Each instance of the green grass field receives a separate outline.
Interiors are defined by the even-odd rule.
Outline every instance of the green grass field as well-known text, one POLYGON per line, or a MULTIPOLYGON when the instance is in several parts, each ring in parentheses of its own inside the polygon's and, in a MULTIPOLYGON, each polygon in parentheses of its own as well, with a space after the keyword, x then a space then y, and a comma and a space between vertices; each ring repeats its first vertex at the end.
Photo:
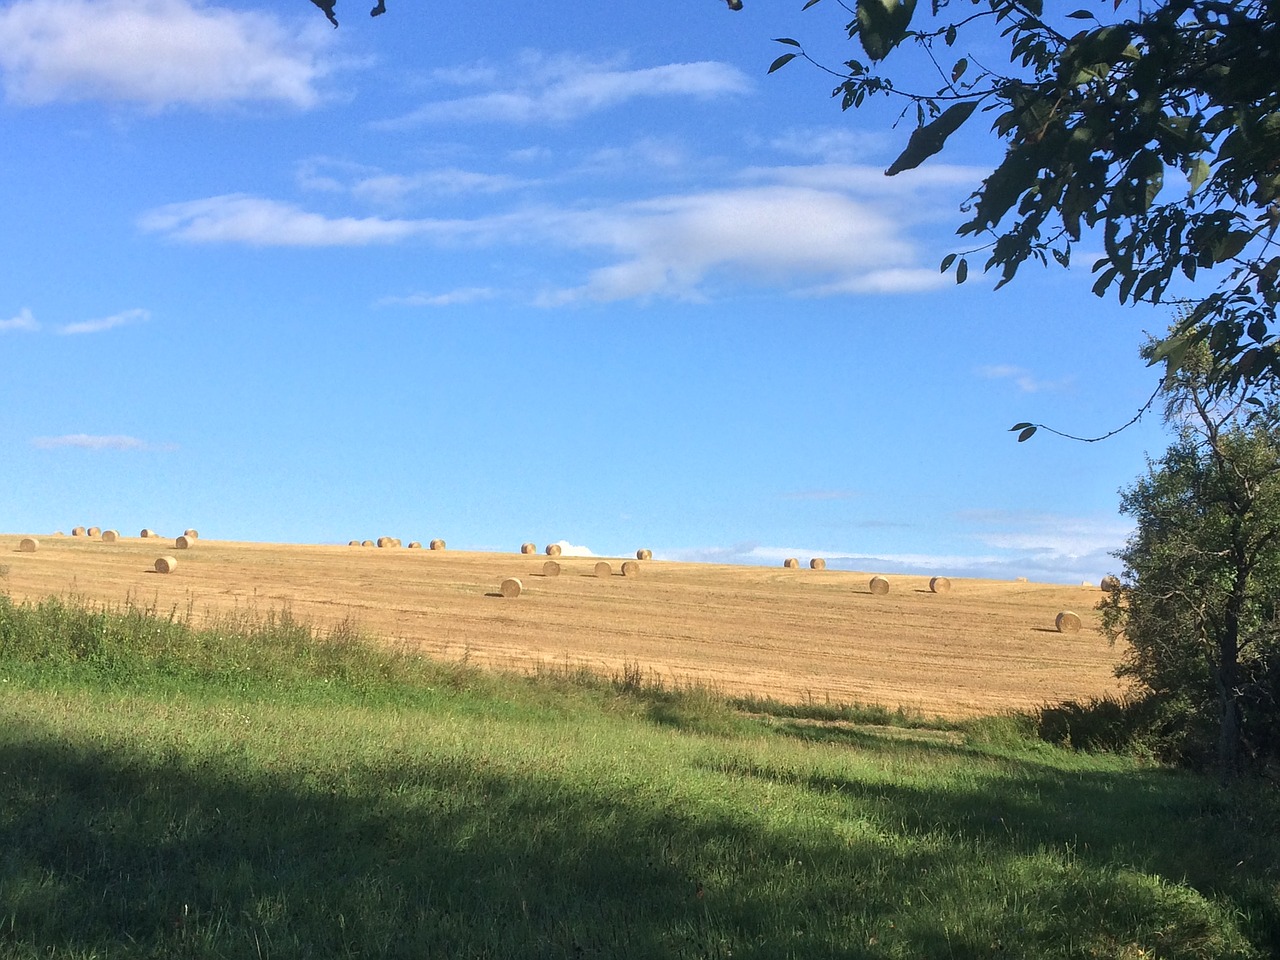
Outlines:
POLYGON ((66 600, 19 606, 0 595, 0 957, 468 957, 897 957, 1268 957, 1280 954, 1280 802, 1272 788, 1246 783, 1224 790, 1211 780, 1114 755, 1074 752, 1032 740, 1012 718, 935 729, 912 717, 889 727, 860 722, 851 707, 831 710, 843 720, 808 719, 800 708, 748 713, 706 691, 660 689, 638 667, 612 679, 550 671, 535 677, 502 676, 375 648, 345 628, 321 635, 283 615, 233 620, 195 631, 181 611, 97 610, 66 600))

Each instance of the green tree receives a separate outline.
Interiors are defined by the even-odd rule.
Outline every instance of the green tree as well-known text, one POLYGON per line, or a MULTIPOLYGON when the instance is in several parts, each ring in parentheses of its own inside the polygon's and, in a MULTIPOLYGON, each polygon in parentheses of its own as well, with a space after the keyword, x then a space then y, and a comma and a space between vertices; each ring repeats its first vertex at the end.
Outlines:
POLYGON ((1163 721, 1181 739, 1183 753, 1214 753, 1224 778, 1235 774, 1244 760, 1264 761, 1280 757, 1280 621, 1277 617, 1280 582, 1280 413, 1274 398, 1262 400, 1243 387, 1227 392, 1211 389, 1215 370, 1207 348, 1189 350, 1181 369, 1165 381, 1166 420, 1178 428, 1178 438, 1133 486, 1123 492, 1121 511, 1136 520, 1136 530, 1119 556, 1125 570, 1102 604, 1104 628, 1111 638, 1128 641, 1119 675, 1133 678, 1154 697, 1163 721))
MULTIPOLYGON (((984 251, 983 270, 998 272, 998 286, 1009 282, 1027 260, 1068 265, 1076 247, 1104 250, 1093 266, 1098 296, 1114 293, 1121 302, 1160 302, 1178 298, 1179 278, 1212 285, 1211 293, 1197 292, 1184 321, 1150 356, 1178 366, 1191 344, 1208 343, 1226 387, 1280 377, 1280 348, 1275 323, 1280 257, 1274 237, 1280 214, 1280 0, 1081 0, 1046 11, 1042 0, 835 0, 851 12, 846 34, 857 44, 855 56, 833 70, 839 81, 833 93, 847 111, 878 97, 897 98, 917 125, 888 175, 911 169, 943 150, 949 138, 979 112, 989 115, 992 135, 1003 145, 1003 159, 972 195, 958 233, 974 243, 941 262, 961 283, 969 276, 969 257, 984 251), (969 49, 971 43, 1008 51, 1007 67, 987 61, 969 49)), ((778 40, 790 49, 771 64, 771 73, 797 57, 811 60, 797 39, 778 40)))

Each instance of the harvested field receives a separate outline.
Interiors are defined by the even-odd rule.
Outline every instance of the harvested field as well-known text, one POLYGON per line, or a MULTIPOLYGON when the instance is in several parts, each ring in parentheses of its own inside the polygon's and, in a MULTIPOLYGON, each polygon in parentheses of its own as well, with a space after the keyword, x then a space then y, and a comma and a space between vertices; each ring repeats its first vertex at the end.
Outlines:
POLYGON ((324 627, 349 618, 369 635, 412 645, 436 656, 516 669, 572 664, 615 673, 632 663, 668 682, 703 681, 727 693, 751 694, 793 701, 868 702, 956 717, 1119 691, 1111 671, 1120 654, 1098 631, 1097 588, 955 578, 948 594, 931 593, 927 576, 894 575, 891 593, 872 595, 867 574, 829 570, 801 578, 781 568, 663 562, 647 564, 641 578, 615 578, 606 590, 592 575, 599 558, 560 557, 564 577, 543 577, 545 556, 439 551, 428 564, 412 551, 350 552, 348 547, 209 542, 187 552, 172 576, 155 575, 155 545, 139 539, 108 546, 96 539, 74 537, 45 541, 37 553, 19 553, 20 536, 0 536, 9 572, 0 585, 17 599, 64 595, 117 604, 128 599, 201 616, 232 610, 288 608, 299 619, 324 627), (525 586, 519 604, 496 603, 487 596, 504 577, 521 577, 525 586), (1077 610, 1084 624, 1078 633, 1058 633, 1054 618, 1063 609, 1077 610))

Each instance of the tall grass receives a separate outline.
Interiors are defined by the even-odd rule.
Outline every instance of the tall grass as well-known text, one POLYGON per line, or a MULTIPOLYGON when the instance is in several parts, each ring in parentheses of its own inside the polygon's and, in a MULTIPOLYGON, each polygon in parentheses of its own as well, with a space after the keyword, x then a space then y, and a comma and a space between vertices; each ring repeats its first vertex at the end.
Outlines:
POLYGON ((707 691, 663 689, 636 664, 606 679, 548 669, 535 678, 492 675, 366 644, 350 629, 314 632, 283 615, 196 630, 184 612, 92 609, 66 600, 0 607, 0 958, 69 957, 836 957, 1263 958, 1280 952, 1280 813, 1275 795, 1246 785, 1225 793, 1206 780, 1113 755, 1073 752, 1023 738, 1016 724, 990 724, 984 738, 955 730, 904 736, 864 724, 781 716, 745 717, 707 691))

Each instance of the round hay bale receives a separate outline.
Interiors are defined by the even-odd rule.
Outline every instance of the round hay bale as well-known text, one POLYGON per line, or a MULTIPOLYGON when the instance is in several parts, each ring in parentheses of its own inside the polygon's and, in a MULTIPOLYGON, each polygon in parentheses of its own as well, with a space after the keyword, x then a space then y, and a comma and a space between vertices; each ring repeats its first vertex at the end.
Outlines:
POLYGON ((1108 592, 1121 588, 1121 582, 1118 577, 1109 574, 1103 577, 1100 583, 1100 590, 1108 592))
POLYGON ((194 528, 190 528, 185 530, 183 535, 193 540, 198 539, 199 535, 198 531, 194 528))
POLYGON ((1075 633, 1080 631, 1082 624, 1081 618, 1076 613, 1069 611, 1064 611, 1057 614, 1055 621, 1055 625, 1058 631, 1064 633, 1075 633))
POLYGON ((562 549, 559 544, 550 544, 546 546, 545 551, 546 555, 550 557, 557 557, 561 555, 562 549))
POLYGON ((61 531, 56 531, 54 535, 54 536, 58 537, 62 537, 66 535, 61 531))
POLYGON ((877 575, 872 577, 869 583, 870 592, 874 595, 886 595, 890 589, 889 581, 885 578, 877 575))
POLYGON ((547 577, 554 577, 559 576, 561 569, 560 564, 554 560, 546 560, 543 565, 543 575, 547 577))
POLYGON ((372 540, 365 540, 361 542, 361 547, 374 547, 375 545, 372 540))
POLYGON ((389 537, 383 536, 376 539, 376 546, 379 548, 385 548, 393 545, 393 539, 389 537))
POLYGON ((358 540, 353 539, 348 542, 348 546, 353 547, 359 547, 361 542, 358 540))
POLYGON ((536 554, 537 550, 536 544, 532 542, 524 542, 520 548, 520 553, 523 555, 529 555, 536 554))
POLYGON ((155 531, 149 528, 145 528, 141 530, 140 535, 141 538, 155 538, 157 535, 155 531))
POLYGON ((510 577, 503 580, 500 587, 500 590, 504 598, 512 598, 519 597, 522 591, 522 583, 520 579, 514 577, 510 577))
POLYGON ((184 535, 175 538, 175 548, 180 549, 188 549, 193 545, 194 539, 184 535))
POLYGON ((826 561, 822 558, 812 558, 810 561, 810 568, 814 570, 826 570, 826 561))
POLYGON ((437 550, 442 551, 446 549, 446 542, 442 539, 432 539, 429 544, 429 548, 432 550, 437 550))
POLYGON ((36 552, 39 547, 39 542, 37 539, 28 537, 21 540, 19 544, 19 552, 36 552))
POLYGON ((784 568, 793 569, 799 569, 799 562, 798 558, 786 558, 783 563, 784 568))
POLYGON ((929 587, 930 591, 937 594, 948 593, 951 589, 951 583, 949 579, 945 577, 932 577, 929 583, 929 587))
POLYGON ((625 577, 637 577, 640 573, 640 565, 637 561, 629 560, 622 563, 621 568, 622 575, 625 577))
POLYGON ((82 537, 86 535, 86 528, 82 526, 77 526, 72 528, 72 536, 82 537))
POLYGON ((408 549, 421 549, 422 545, 419 541, 411 541, 408 545, 408 549))
POLYGON ((94 526, 90 526, 87 531, 87 537, 98 537, 101 532, 101 528, 94 526))
POLYGON ((119 534, 117 530, 109 530, 103 531, 101 539, 105 542, 117 542, 119 538, 119 534))
POLYGON ((636 560, 652 560, 652 550, 642 548, 636 551, 636 560))
POLYGON ((609 578, 612 574, 612 569, 610 565, 607 561, 600 561, 595 564, 594 569, 595 576, 602 578, 609 578))
POLYGON ((156 559, 154 564, 154 568, 157 573, 166 574, 172 573, 177 565, 177 559, 171 556, 163 556, 156 559))

